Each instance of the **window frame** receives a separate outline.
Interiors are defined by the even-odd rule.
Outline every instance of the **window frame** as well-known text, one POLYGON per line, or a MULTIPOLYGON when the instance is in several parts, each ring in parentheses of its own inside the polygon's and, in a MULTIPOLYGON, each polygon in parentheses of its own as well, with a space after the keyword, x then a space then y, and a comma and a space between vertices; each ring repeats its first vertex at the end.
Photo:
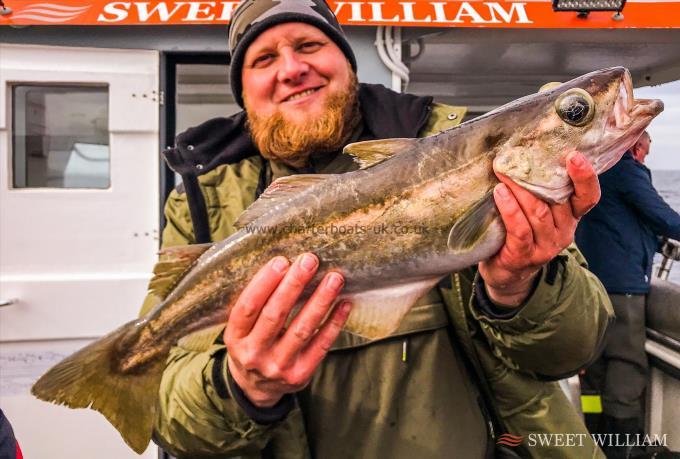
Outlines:
MULTIPOLYGON (((9 116, 8 121, 8 154, 7 158, 8 164, 8 192, 42 191, 65 192, 84 191, 110 191, 113 185, 112 168, 112 162, 110 116, 111 105, 110 98, 111 90, 109 82, 95 83, 90 82, 56 81, 43 82, 21 81, 7 81, 7 95, 9 116), (108 162, 108 185, 104 187, 28 186, 17 186, 16 175, 16 139, 15 130, 17 125, 16 90, 20 87, 79 89, 104 89, 106 94, 107 112, 107 146, 109 151, 108 162)), ((25 183, 28 183, 27 156, 24 152, 24 169, 26 173, 25 183)))

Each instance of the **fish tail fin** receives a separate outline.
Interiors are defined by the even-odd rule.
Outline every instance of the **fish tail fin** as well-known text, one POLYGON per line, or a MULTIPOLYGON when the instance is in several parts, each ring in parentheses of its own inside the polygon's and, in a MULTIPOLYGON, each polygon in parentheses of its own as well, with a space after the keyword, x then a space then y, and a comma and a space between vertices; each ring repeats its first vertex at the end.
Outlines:
POLYGON ((167 353, 162 353, 142 365, 130 370, 121 369, 121 357, 127 348, 126 344, 139 334, 141 327, 132 321, 71 355, 53 367, 34 384, 31 390, 32 394, 42 400, 74 408, 90 408, 102 413, 119 432, 127 444, 140 455, 146 449, 151 439, 157 405, 157 396, 165 360, 167 353))

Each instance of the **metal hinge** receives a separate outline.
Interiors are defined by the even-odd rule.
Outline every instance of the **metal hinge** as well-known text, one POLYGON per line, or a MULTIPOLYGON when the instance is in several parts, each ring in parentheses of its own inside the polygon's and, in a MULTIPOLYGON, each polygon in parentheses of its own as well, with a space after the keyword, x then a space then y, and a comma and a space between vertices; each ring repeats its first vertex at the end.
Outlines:
POLYGON ((159 104, 160 106, 164 106, 165 104, 165 92, 163 91, 159 91, 159 104))

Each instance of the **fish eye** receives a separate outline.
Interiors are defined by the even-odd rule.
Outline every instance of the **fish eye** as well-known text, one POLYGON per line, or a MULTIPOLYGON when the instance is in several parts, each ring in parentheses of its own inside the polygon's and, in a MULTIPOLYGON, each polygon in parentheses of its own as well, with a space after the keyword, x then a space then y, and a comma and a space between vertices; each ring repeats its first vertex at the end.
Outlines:
POLYGON ((558 97, 555 103, 555 109, 562 120, 571 125, 579 127, 587 124, 593 119, 595 110, 594 101, 588 92, 579 88, 575 88, 567 91, 558 97))

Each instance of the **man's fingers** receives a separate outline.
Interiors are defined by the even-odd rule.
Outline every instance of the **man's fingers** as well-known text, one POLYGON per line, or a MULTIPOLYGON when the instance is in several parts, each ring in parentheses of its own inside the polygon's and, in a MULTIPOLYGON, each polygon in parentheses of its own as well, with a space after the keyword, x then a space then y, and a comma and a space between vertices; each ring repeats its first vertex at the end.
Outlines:
POLYGON ((532 193, 513 182, 507 177, 500 175, 499 178, 504 184, 508 186, 515 197, 530 225, 532 230, 532 236, 535 243, 539 245, 546 246, 552 245, 552 239, 554 235, 556 225, 549 205, 537 197, 532 193))
POLYGON ((533 244, 533 235, 531 227, 519 204, 506 184, 501 183, 496 186, 494 190, 494 198, 502 220, 506 228, 506 240, 504 250, 508 250, 512 253, 528 255, 533 244))
POLYGON ((575 230, 579 220, 573 215, 573 211, 570 201, 562 204, 555 204, 551 206, 553 216, 557 230, 557 236, 555 242, 561 249, 569 245, 573 240, 575 230))
POLYGON ((225 333, 225 341, 229 342, 230 340, 243 338, 249 334, 257 320, 262 309, 271 295, 284 277, 289 268, 290 262, 284 257, 280 256, 274 258, 257 272, 257 273, 244 289, 231 310, 225 333))
POLYGON ((600 198, 600 188, 598 179, 589 161, 581 154, 577 152, 573 152, 568 155, 566 164, 568 173, 574 185, 574 193, 570 200, 574 215, 577 219, 581 217, 596 205, 600 198))
POLYGON ((333 311, 324 325, 312 339, 302 354, 298 363, 301 369, 301 380, 307 380, 311 377, 334 343, 347 320, 352 308, 351 302, 343 301, 333 311))
POLYGON ((306 253, 296 259, 281 282, 269 297, 256 322, 249 337, 253 344, 266 346, 271 344, 280 334, 290 313, 298 300, 308 282, 313 278, 319 265, 318 259, 314 254, 306 253))
POLYGON ((324 278, 313 294, 294 319, 277 345, 275 351, 277 360, 281 366, 285 366, 294 360, 295 355, 299 353, 307 344, 320 326, 344 285, 344 278, 340 273, 330 272, 324 278))

